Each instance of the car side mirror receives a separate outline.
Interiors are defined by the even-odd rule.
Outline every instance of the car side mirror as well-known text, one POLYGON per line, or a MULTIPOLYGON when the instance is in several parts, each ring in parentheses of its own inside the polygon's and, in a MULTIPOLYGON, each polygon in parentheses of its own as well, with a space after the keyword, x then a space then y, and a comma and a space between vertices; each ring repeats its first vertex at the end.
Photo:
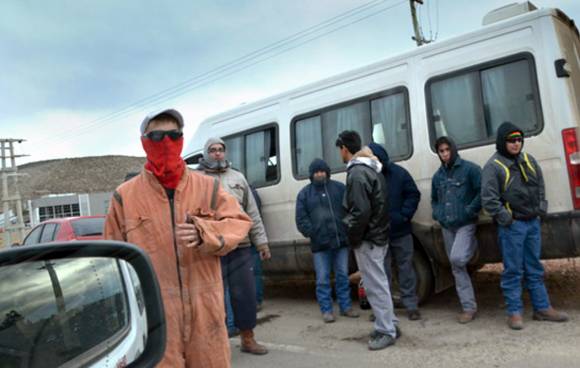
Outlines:
POLYGON ((109 241, 80 241, 64 243, 51 243, 0 250, 0 361, 3 368, 22 367, 98 366, 129 367, 154 367, 163 357, 166 341, 166 330, 164 312, 158 281, 149 258, 140 248, 126 243, 109 241))

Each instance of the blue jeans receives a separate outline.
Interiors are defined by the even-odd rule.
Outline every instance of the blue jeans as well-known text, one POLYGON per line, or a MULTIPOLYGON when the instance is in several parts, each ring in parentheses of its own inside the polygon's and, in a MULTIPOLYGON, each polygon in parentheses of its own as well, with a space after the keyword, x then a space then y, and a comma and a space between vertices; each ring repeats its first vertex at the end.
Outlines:
POLYGON ((251 247, 254 259, 254 274, 255 280, 256 296, 256 300, 257 304, 261 304, 263 301, 264 289, 262 275, 262 263, 259 252, 258 252, 256 247, 253 245, 251 247))
POLYGON ((226 315, 226 326, 228 330, 228 332, 233 332, 235 328, 234 321, 233 309, 231 305, 231 299, 230 295, 229 288, 228 286, 225 286, 224 291, 226 315))
POLYGON ((544 268, 540 261, 541 247, 541 230, 539 218, 527 221, 515 221, 509 226, 498 226, 498 236, 503 259, 504 270, 501 276, 501 286, 506 303, 508 315, 522 314, 523 310, 522 295, 522 280, 529 293, 532 304, 535 311, 542 311, 550 308, 550 301, 544 283, 544 268))
POLYGON ((331 285, 330 274, 332 269, 334 270, 337 301, 342 312, 346 311, 352 308, 352 304, 350 296, 350 287, 348 277, 348 258, 349 250, 347 246, 341 248, 328 250, 313 253, 314 265, 316 276, 316 296, 322 313, 331 313, 333 309, 333 302, 331 294, 331 285))

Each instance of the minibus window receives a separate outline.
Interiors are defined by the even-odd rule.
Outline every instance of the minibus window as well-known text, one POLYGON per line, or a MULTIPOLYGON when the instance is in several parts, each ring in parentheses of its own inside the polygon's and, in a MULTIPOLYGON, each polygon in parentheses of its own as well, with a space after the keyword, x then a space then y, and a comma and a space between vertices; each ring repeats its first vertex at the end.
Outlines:
POLYGON ((537 102, 534 96, 532 85, 530 78, 530 71, 529 64, 527 60, 520 61, 484 70, 481 73, 483 95, 486 117, 490 124, 492 132, 496 132, 498 127, 505 121, 515 122, 521 128, 527 131, 531 131, 536 130, 539 126, 536 113, 537 109, 537 102))
POLYGON ((224 141, 226 145, 227 153, 227 160, 231 163, 232 167, 243 172, 244 170, 242 159, 243 159, 242 152, 243 154, 243 136, 238 136, 233 138, 225 139, 224 141))
POLYGON ((347 130, 352 130, 356 131, 360 134, 363 144, 368 144, 371 137, 369 101, 364 101, 328 111, 322 114, 322 130, 323 140, 322 144, 324 157, 331 170, 344 169, 344 165, 338 151, 334 144, 340 132, 347 130))
POLYGON ((479 102, 478 81, 476 72, 467 74, 435 82, 431 86, 431 90, 433 113, 433 118, 437 137, 450 135, 455 139, 458 144, 479 141, 487 138, 487 134, 485 125, 481 123, 483 119, 482 111, 479 102))
POLYGON ((247 133, 241 133, 235 136, 223 138, 227 148, 227 158, 233 168, 237 169, 244 174, 249 184, 255 187, 260 187, 272 184, 279 180, 277 144, 276 130, 275 126, 260 130, 253 130, 247 133))
POLYGON ((520 54, 496 61, 490 62, 461 71, 451 73, 447 76, 436 77, 426 83, 431 139, 432 144, 439 136, 451 136, 460 148, 493 143, 497 129, 503 122, 508 121, 517 125, 529 134, 539 133, 543 125, 539 95, 532 56, 528 54, 520 54))
POLYGON ((392 95, 376 99, 371 101, 371 109, 373 129, 373 141, 382 145, 387 149, 389 154, 392 159, 406 157, 411 154, 410 133, 410 126, 405 101, 405 97, 403 93, 398 93, 392 95))
POLYGON ((295 122, 296 135, 295 139, 296 143, 296 164, 298 176, 309 176, 309 166, 313 158, 322 158, 322 136, 320 115, 295 122))

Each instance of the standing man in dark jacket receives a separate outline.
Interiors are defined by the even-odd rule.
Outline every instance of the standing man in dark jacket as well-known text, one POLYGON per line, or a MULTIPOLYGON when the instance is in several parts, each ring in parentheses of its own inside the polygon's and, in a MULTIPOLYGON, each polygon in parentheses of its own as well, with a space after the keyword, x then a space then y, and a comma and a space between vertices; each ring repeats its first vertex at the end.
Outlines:
POLYGON ((336 284, 336 293, 341 315, 348 317, 355 318, 359 316, 352 308, 348 275, 348 250, 345 225, 342 221, 345 215, 342 203, 345 191, 344 184, 330 179, 330 169, 323 159, 315 159, 310 165, 309 170, 311 183, 306 186, 299 192, 296 203, 296 223, 299 231, 306 237, 310 238, 310 244, 313 254, 314 266, 316 274, 316 295, 324 322, 330 323, 335 321, 333 310, 331 291, 330 272, 334 269, 336 284))
POLYGON ((384 260, 387 254, 389 230, 388 197, 385 189, 386 185, 384 177, 380 174, 382 165, 367 146, 361 150, 361 139, 358 133, 354 131, 343 131, 339 136, 336 143, 343 161, 347 166, 346 194, 344 200, 344 206, 347 213, 344 221, 347 227, 347 235, 350 246, 354 249, 355 256, 360 270, 365 289, 375 317, 374 330, 368 343, 369 350, 379 350, 394 344, 399 334, 397 325, 398 321, 394 313, 389 284, 384 267, 384 260))
POLYGON ((398 271, 399 289, 401 293, 401 299, 410 320, 420 320, 421 316, 418 308, 418 300, 416 290, 416 276, 413 264, 413 249, 414 245, 411 229, 411 220, 417 209, 421 196, 413 179, 406 169, 394 163, 390 162, 388 154, 384 148, 378 144, 372 142, 369 147, 382 164, 382 173, 387 183, 389 203, 389 213, 391 224, 389 240, 389 247, 385 261, 385 269, 391 286, 392 274, 391 266, 392 256, 397 264, 398 271))
POLYGON ((477 218, 481 208, 480 190, 481 186, 481 168, 474 163, 460 158, 455 144, 450 137, 439 137, 435 144, 436 151, 441 161, 441 166, 433 177, 432 182, 431 201, 433 213, 433 219, 441 223, 445 246, 455 280, 456 290, 462 306, 462 312, 458 316, 458 322, 463 324, 471 322, 475 318, 477 307, 472 283, 467 268, 467 264, 476 252, 478 245, 475 235, 477 218))
POLYGON ((563 322, 569 320, 567 315, 552 308, 543 280, 544 270, 540 261, 541 247, 541 229, 539 216, 546 214, 548 205, 545 199, 545 187, 541 168, 532 156, 522 151, 524 140, 523 131, 509 122, 505 122, 498 128, 496 143, 497 152, 489 159, 483 170, 482 199, 484 208, 496 220, 500 247, 502 254, 504 269, 501 276, 501 286, 507 306, 508 325, 511 329, 518 330, 523 329, 522 278, 530 295, 534 311, 533 319, 545 321, 563 322))

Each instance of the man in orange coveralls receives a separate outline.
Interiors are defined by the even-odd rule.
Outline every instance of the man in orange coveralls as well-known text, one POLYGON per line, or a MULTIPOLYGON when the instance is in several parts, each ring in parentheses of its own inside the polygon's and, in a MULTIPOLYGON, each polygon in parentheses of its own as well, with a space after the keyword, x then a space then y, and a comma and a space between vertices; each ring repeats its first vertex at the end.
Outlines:
POLYGON ((167 340, 165 354, 159 366, 172 368, 191 367, 215 368, 230 367, 231 353, 225 325, 224 298, 219 257, 233 250, 246 236, 252 224, 250 218, 242 212, 235 198, 225 192, 214 179, 188 169, 180 156, 183 146, 183 118, 177 110, 169 109, 147 115, 141 126, 141 141, 147 156, 145 167, 139 175, 120 185, 114 193, 105 224, 105 239, 126 241, 137 245, 146 251, 151 259, 159 281, 165 309, 167 340))

